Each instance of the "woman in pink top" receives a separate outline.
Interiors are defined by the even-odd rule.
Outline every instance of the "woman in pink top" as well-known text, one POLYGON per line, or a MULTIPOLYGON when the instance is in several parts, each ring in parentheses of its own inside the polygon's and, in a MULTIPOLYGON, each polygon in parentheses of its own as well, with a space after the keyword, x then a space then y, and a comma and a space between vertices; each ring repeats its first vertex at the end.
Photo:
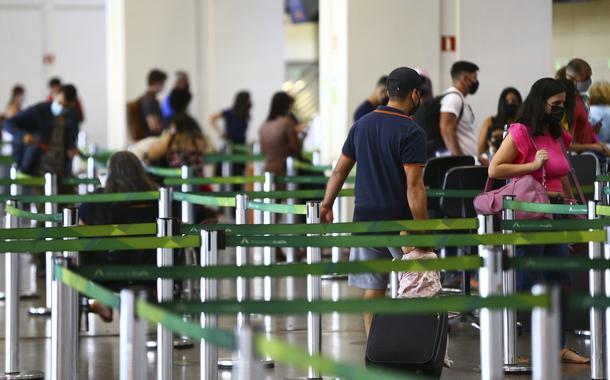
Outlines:
MULTIPOLYGON (((564 104, 566 97, 565 87, 557 80, 550 78, 543 78, 534 83, 517 116, 517 123, 510 126, 509 133, 494 156, 489 167, 489 177, 496 179, 512 179, 530 174, 545 187, 551 199, 562 204, 562 198, 572 198, 571 186, 567 177, 569 166, 565 153, 573 138, 561 129, 561 121, 564 114, 564 104)), ((554 272, 538 273, 529 271, 517 273, 517 286, 520 290, 529 291, 534 284, 543 281, 560 285, 565 290, 569 290, 571 286, 570 275, 565 272, 554 272)), ((570 255, 569 247, 563 244, 517 246, 517 256, 564 258, 570 255)), ((584 357, 565 346, 565 334, 562 334, 561 358, 563 362, 585 364, 589 362, 589 358, 584 357)))

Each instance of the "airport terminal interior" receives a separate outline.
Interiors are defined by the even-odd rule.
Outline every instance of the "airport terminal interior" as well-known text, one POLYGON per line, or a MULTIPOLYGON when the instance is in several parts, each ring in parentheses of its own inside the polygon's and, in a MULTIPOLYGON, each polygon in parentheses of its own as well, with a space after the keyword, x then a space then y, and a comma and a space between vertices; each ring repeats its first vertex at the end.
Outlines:
POLYGON ((0 219, 0 380, 35 379, 64 380, 203 380, 342 379, 349 380, 500 379, 573 380, 610 378, 610 0, 0 0, 0 219))

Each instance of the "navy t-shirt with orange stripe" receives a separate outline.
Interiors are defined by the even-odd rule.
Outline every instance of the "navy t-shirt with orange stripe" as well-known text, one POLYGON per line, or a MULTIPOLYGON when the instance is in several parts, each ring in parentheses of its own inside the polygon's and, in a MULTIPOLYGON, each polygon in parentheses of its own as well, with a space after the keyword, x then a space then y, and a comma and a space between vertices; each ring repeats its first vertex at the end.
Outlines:
POLYGON ((356 161, 357 165, 355 188, 355 202, 354 221, 392 220, 412 218, 406 195, 406 177, 404 166, 413 165, 424 166, 426 159, 426 138, 425 131, 403 111, 388 106, 379 106, 376 110, 360 118, 351 128, 342 150, 343 155, 356 161))

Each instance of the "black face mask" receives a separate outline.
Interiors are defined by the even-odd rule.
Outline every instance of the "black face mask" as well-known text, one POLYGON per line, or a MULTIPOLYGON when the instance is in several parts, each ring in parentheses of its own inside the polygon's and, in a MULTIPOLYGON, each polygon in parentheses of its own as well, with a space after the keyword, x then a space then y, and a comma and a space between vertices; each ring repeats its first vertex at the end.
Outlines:
POLYGON ((516 116, 519 106, 516 104, 512 103, 508 103, 504 105, 505 115, 508 118, 513 118, 516 116))
POLYGON ((497 151, 500 147, 502 143, 502 139, 500 138, 498 139, 493 139, 491 143, 491 147, 492 145, 495 149, 497 151))
POLYGON ((473 81, 469 86, 469 93, 472 95, 474 95, 477 91, 479 87, 479 81, 477 80, 475 81, 473 81))
POLYGON ((561 121, 563 117, 565 112, 564 108, 565 107, 552 105, 551 108, 551 112, 548 114, 545 113, 544 118, 544 120, 550 124, 555 125, 559 124, 561 121))
POLYGON ((388 101, 389 101, 389 97, 385 96, 387 97, 383 97, 381 100, 381 105, 383 105, 383 106, 387 105, 388 101))

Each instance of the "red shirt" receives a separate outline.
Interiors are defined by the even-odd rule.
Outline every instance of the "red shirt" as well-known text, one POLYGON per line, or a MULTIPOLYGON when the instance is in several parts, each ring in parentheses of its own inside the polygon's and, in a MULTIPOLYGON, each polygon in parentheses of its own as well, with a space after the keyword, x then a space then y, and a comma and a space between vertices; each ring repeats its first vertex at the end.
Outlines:
POLYGON ((594 129, 589 120, 589 112, 582 97, 577 94, 574 109, 572 129, 571 127, 573 137, 575 143, 584 144, 589 144, 598 143, 598 139, 594 129))

